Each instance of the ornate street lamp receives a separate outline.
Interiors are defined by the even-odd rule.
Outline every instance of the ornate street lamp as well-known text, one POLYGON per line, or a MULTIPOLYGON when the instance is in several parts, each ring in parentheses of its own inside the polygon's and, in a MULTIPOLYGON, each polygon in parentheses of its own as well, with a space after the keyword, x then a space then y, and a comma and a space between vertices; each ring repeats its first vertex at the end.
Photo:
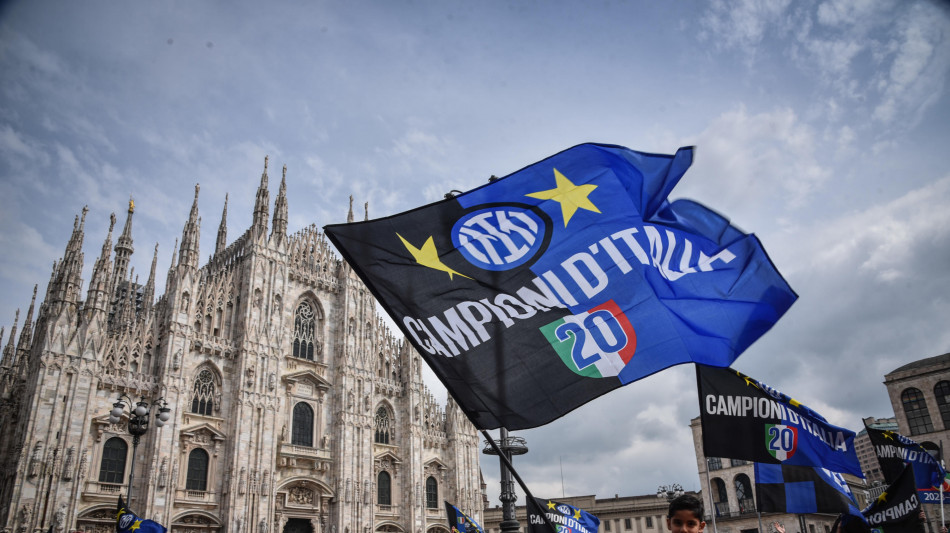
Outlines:
POLYGON ((131 502, 132 487, 134 476, 134 463, 138 444, 141 436, 147 432, 149 425, 149 418, 151 407, 155 406, 159 407, 155 414, 156 426, 161 427, 169 420, 171 411, 163 397, 158 398, 150 403, 143 394, 137 403, 126 395, 120 394, 110 413, 109 422, 113 424, 119 424, 127 411, 128 420, 127 429, 132 436, 133 449, 129 476, 128 481, 127 501, 131 502))
POLYGON ((661 499, 665 499, 670 502, 676 498, 684 494, 684 491, 681 485, 676 483, 669 485, 662 485, 658 487, 657 493, 657 497, 661 499))
MULTIPOLYGON (((503 520, 499 525, 502 532, 507 533, 519 531, 520 526, 515 513, 515 506, 517 499, 512 475, 503 460, 499 458, 501 470, 501 491, 499 499, 502 503, 503 520)), ((525 439, 517 436, 509 436, 507 428, 501 427, 498 445, 499 450, 511 461, 512 456, 526 454, 528 450, 525 439)), ((487 455, 498 455, 494 448, 486 440, 486 445, 482 452, 487 455)))

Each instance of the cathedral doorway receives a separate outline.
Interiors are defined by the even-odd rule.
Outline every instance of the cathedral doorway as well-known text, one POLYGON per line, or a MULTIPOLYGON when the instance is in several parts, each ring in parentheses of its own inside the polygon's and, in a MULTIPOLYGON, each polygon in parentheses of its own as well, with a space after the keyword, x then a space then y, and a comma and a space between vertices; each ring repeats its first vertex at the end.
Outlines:
POLYGON ((283 533, 315 533, 310 520, 301 518, 289 518, 283 529, 283 533))

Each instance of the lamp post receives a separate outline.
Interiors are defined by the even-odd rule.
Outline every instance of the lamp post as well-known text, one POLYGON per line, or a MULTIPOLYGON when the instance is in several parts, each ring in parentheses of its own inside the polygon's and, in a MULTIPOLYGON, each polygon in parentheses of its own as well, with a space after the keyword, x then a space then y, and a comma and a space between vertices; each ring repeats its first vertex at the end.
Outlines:
POLYGON ((662 485, 657 488, 657 497, 661 499, 665 499, 669 502, 684 494, 684 490, 680 484, 675 483, 670 485, 662 485))
MULTIPOLYGON (((499 525, 503 533, 515 532, 521 530, 515 514, 515 505, 517 498, 514 488, 514 482, 511 473, 501 458, 499 458, 501 467, 501 493, 499 498, 502 503, 503 520, 499 525)), ((503 427, 500 431, 498 447, 511 462, 512 455, 522 455, 528 452, 525 439, 521 437, 509 436, 507 429, 503 427)), ((485 455, 498 455, 486 440, 486 447, 482 450, 485 455)))
POLYGON ((128 417, 127 430, 132 436, 132 442, 133 446, 130 470, 128 481, 127 501, 131 502, 132 487, 134 476, 134 463, 137 449, 141 436, 147 432, 149 425, 149 416, 151 412, 151 407, 158 406, 158 410, 155 414, 156 426, 161 427, 169 420, 171 410, 162 396, 150 403, 143 394, 138 402, 134 402, 128 395, 120 394, 110 413, 109 422, 113 424, 119 424, 126 413, 128 417))

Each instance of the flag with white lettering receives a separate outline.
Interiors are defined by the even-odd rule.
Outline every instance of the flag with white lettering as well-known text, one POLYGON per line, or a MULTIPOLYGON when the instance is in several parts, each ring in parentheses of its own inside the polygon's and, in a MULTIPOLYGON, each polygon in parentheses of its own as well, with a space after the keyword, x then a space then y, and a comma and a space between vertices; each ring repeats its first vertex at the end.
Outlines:
POLYGON ((522 429, 542 425, 609 391, 674 365, 696 361, 726 367, 783 315, 797 297, 783 279, 754 235, 744 234, 712 210, 692 201, 666 199, 692 162, 693 148, 682 148, 673 156, 642 153, 612 145, 582 144, 471 191, 407 212, 377 220, 325 226, 325 233, 437 375, 472 422, 480 429, 522 429))
POLYGON ((923 523, 920 519, 920 502, 917 494, 913 467, 908 463, 894 482, 890 484, 884 492, 862 512, 872 530, 879 529, 886 533, 924 533, 923 523))
POLYGON ((586 511, 562 502, 537 498, 529 498, 527 507, 528 515, 528 524, 527 533, 553 533, 549 525, 557 528, 557 533, 597 533, 600 522, 599 518, 586 511), (548 522, 544 520, 542 513, 547 516, 548 522))
POLYGON ((485 533, 478 523, 449 502, 444 501, 449 527, 452 533, 485 533))
POLYGON ((816 513, 844 513, 856 516, 861 516, 853 495, 842 475, 825 469, 808 466, 754 463, 756 496, 759 512, 770 512, 803 514, 816 513))
POLYGON ((865 425, 865 429, 876 454, 885 480, 889 483, 893 483, 903 471, 906 464, 912 464, 918 490, 933 491, 938 491, 946 473, 937 460, 925 449, 921 445, 909 438, 892 431, 873 428, 865 425))
POLYGON ((730 368, 717 368, 696 364, 704 454, 708 457, 723 457, 769 464, 781 464, 822 467, 832 471, 864 477, 853 444, 855 432, 829 424, 821 415, 796 400, 765 384, 730 368))

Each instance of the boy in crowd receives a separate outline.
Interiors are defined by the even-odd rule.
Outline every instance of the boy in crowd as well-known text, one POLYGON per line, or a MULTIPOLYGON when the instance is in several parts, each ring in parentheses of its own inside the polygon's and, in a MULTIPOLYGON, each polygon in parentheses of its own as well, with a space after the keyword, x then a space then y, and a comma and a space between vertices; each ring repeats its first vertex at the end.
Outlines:
POLYGON ((671 533, 702 533, 706 524, 703 520, 704 514, 704 507, 702 501, 691 495, 683 495, 672 500, 669 506, 667 520, 667 524, 668 528, 671 533))

